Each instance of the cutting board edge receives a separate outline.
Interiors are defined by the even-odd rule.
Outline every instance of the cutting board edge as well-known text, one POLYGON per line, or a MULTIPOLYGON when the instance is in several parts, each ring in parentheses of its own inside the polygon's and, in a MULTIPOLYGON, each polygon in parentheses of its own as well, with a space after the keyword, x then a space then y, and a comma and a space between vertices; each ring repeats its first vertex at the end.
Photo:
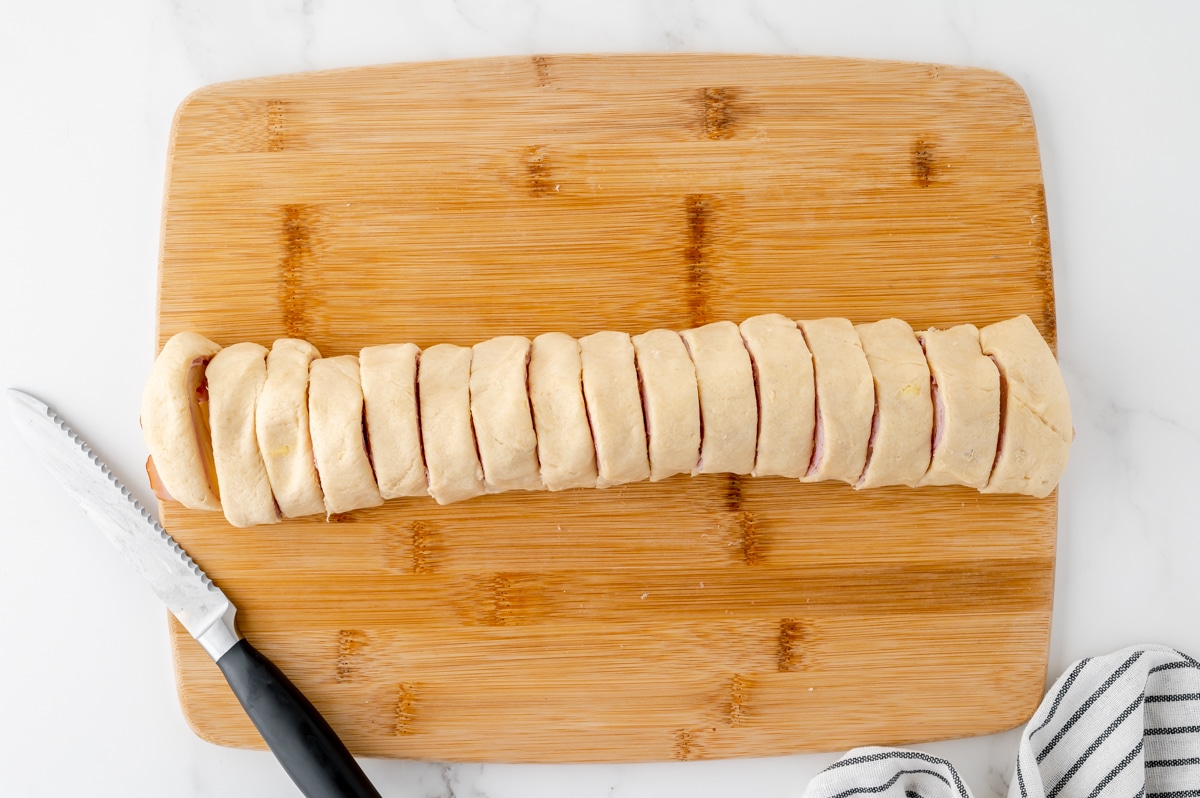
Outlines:
POLYGON ((173 142, 179 121, 194 100, 246 88, 270 87, 275 84, 326 77, 341 77, 351 74, 384 73, 406 68, 438 67, 460 64, 514 64, 556 59, 580 61, 637 61, 659 60, 664 62, 696 59, 748 63, 757 62, 830 64, 920 67, 937 70, 946 69, 959 72, 993 76, 1019 90, 1029 108, 1028 94, 1018 80, 1001 70, 985 67, 909 59, 824 55, 703 51, 686 53, 597 51, 593 52, 542 52, 514 55, 497 55, 467 58, 424 59, 290 72, 233 79, 205 85, 191 91, 181 100, 174 113, 170 134, 173 142))

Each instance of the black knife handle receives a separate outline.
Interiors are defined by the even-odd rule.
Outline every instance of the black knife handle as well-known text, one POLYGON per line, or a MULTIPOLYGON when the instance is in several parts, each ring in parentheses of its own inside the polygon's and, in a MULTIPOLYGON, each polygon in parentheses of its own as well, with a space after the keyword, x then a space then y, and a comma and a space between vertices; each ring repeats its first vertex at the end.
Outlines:
POLYGON ((243 638, 220 658, 217 663, 239 701, 273 753, 303 794, 309 798, 381 798, 379 794, 337 735, 310 702, 272 662, 243 638))

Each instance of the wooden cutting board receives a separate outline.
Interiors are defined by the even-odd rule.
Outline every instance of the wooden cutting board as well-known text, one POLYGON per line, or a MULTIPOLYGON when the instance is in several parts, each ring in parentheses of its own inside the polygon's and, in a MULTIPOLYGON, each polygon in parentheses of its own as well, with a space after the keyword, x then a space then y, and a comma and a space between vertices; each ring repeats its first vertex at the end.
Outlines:
MULTIPOLYGON (((386 342, 470 344, 497 335, 686 327, 766 312, 870 321, 895 315, 917 328, 996 321, 1026 312, 1054 344, 1054 302, 1044 195, 1033 119, 1020 87, 996 72, 921 64, 797 57, 656 55, 528 57, 398 65, 252 80, 203 88, 181 105, 172 136, 161 251, 157 345, 179 330, 196 330, 223 344, 298 336, 334 356, 386 342)), ((163 506, 165 525, 238 605, 242 631, 295 679, 356 753, 367 756, 524 762, 665 760, 777 754, 984 734, 1021 724, 1044 691, 1055 553, 1056 498, 989 496, 958 488, 872 490, 771 478, 707 476, 610 489, 484 497, 444 508, 418 498, 333 518, 234 530, 219 515, 163 506)), ((220 744, 261 748, 262 742, 199 646, 172 624, 181 705, 197 734, 220 744)))

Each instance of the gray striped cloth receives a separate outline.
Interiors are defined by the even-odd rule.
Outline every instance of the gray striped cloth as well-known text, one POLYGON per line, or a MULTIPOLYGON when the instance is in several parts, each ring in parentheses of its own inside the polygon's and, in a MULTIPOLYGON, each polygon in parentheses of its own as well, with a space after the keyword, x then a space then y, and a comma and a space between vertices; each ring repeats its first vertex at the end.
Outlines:
MULTIPOLYGON (((1102 795, 1129 798, 1200 798, 1200 662, 1165 646, 1137 646, 1102 657, 1080 660, 1055 682, 1023 733, 1009 798, 1097 798, 1102 795)), ((949 761, 917 751, 891 748, 858 748, 822 772, 808 785, 804 798, 848 798, 867 795, 888 798, 971 798, 971 793, 949 761)))

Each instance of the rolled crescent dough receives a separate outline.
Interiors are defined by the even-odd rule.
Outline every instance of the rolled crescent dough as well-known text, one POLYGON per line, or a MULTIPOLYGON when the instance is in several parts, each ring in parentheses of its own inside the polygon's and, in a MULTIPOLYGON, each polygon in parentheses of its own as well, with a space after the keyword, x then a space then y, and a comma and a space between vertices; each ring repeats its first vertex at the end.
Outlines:
POLYGON ((378 489, 369 459, 364 432, 364 404, 357 356, 351 355, 315 360, 310 367, 309 412, 314 456, 324 495, 326 516, 379 505, 383 500, 378 489))
POLYGON ((532 341, 528 371, 529 396, 536 435, 542 482, 552 491, 585 487, 595 487, 598 476, 594 446, 587 416, 582 385, 582 364, 579 342, 565 333, 554 332, 540 335, 532 341))
POLYGON ((816 402, 812 355, 795 321, 778 314, 767 314, 746 319, 739 327, 753 366, 758 398, 758 430, 757 451, 752 476, 770 475, 797 478, 805 475, 811 462, 814 439, 816 402))
POLYGON ((973 325, 917 333, 897 318, 857 326, 839 317, 795 322, 780 314, 765 314, 734 324, 724 321, 681 332, 658 329, 636 336, 606 330, 577 340, 563 333, 499 337, 470 348, 445 344, 421 352, 413 343, 365 348, 359 357, 324 358, 307 342, 280 338, 269 353, 254 343, 222 348, 196 333, 182 333, 167 341, 149 376, 142 400, 142 420, 151 457, 146 464, 156 495, 196 509, 221 509, 234 525, 266 523, 323 508, 329 514, 380 504, 385 497, 429 494, 441 505, 504 490, 611 486, 686 473, 730 472, 843 481, 862 489, 888 485, 962 485, 988 492, 1048 496, 1062 477, 1073 433, 1065 385, 1053 353, 1029 317, 1021 316, 978 330, 973 325))
POLYGON ((802 481, 840 480, 852 484, 857 482, 864 468, 874 409, 874 390, 872 376, 857 332, 847 319, 827 318, 818 320, 798 322, 813 356, 817 404, 817 424, 812 465, 802 481))
POLYGON ((472 353, 470 348, 447 344, 439 344, 423 351, 418 370, 418 388, 420 404, 420 417, 430 494, 441 505, 481 495, 486 492, 482 467, 477 453, 470 413, 470 372, 472 353))
POLYGON ((996 364, 981 352, 978 329, 974 325, 964 324, 945 330, 929 330, 917 334, 924 347, 931 374, 935 419, 935 427, 930 468, 918 485, 962 485, 979 489, 987 484, 996 455, 1000 420, 1000 398, 999 375, 996 364))
POLYGON ((752 366, 738 327, 728 320, 684 331, 681 335, 695 364, 702 422, 702 438, 700 459, 692 473, 721 473, 748 474, 754 469, 757 440, 757 404, 752 366))
POLYGON ((154 469, 170 496, 190 509, 221 510, 208 418, 208 399, 203 390, 206 366, 222 347, 194 332, 180 332, 169 339, 154 362, 143 393, 140 417, 144 436, 154 469))
POLYGON ((650 472, 646 437, 635 363, 634 349, 629 335, 621 332, 604 331, 580 339, 583 387, 587 411, 597 456, 598 476, 596 487, 603 488, 648 479, 650 472))
POLYGON ((537 445, 527 388, 527 381, 530 340, 521 336, 501 336, 473 346, 470 376, 471 415, 487 492, 494 493, 515 490, 544 490, 537 456, 537 445))
POLYGON ((1021 493, 1043 498, 1053 491, 1066 467, 1070 445, 1074 436, 1067 390, 1061 372, 1050 348, 1027 316, 1023 315, 984 328, 979 332, 982 351, 994 360, 1000 371, 1003 415, 999 451, 992 473, 983 493, 1021 493))
POLYGON ((308 380, 310 363, 321 356, 315 346, 298 339, 280 339, 275 341, 266 360, 266 380, 258 400, 255 416, 255 425, 258 444, 276 501, 283 517, 300 517, 324 512, 324 499, 314 462, 308 412, 308 380))
POLYGON ((232 526, 243 527, 279 522, 280 518, 265 465, 258 446, 255 421, 256 406, 267 376, 266 347, 253 343, 237 343, 221 350, 210 362, 207 371, 212 441, 215 466, 222 491, 222 506, 226 518, 232 526))
POLYGON ((930 391, 930 373, 924 352, 911 327, 900 319, 888 319, 856 326, 874 381, 876 406, 866 467, 856 488, 868 488, 895 485, 915 486, 927 472, 930 461, 934 411, 930 391))
POLYGON ((632 338, 640 384, 647 431, 651 481, 658 481, 680 473, 691 474, 699 462, 701 437, 699 400, 695 368, 679 333, 660 328, 632 338))
POLYGON ((368 436, 375 475, 381 496, 386 499, 408 496, 428 495, 427 478, 422 452, 416 393, 419 348, 411 343, 367 347, 360 351, 359 362, 368 436))

